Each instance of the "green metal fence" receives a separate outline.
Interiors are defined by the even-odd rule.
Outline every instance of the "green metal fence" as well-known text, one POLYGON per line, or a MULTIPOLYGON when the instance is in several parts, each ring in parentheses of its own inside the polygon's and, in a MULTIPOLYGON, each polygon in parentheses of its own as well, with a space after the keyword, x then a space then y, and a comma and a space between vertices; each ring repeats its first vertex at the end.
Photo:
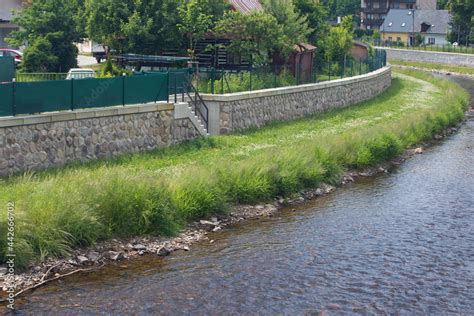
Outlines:
POLYGON ((0 82, 11 82, 14 77, 15 73, 15 65, 14 58, 12 57, 2 57, 4 56, 0 57, 0 82))
POLYGON ((339 62, 327 61, 316 63, 311 67, 304 69, 287 65, 283 66, 249 67, 251 68, 237 71, 228 71, 214 68, 200 69, 195 75, 193 81, 194 85, 198 87, 199 92, 206 93, 219 94, 239 92, 273 88, 320 82, 333 80, 360 75, 385 67, 387 62, 385 50, 374 50, 373 54, 364 60, 347 59, 339 62))
POLYGON ((0 84, 0 116, 6 116, 47 112, 122 105, 126 105, 162 101, 167 101, 169 94, 168 86, 170 73, 155 73, 144 76, 139 76, 93 79, 67 80, 38 81, 32 82, 17 82, 0 84))

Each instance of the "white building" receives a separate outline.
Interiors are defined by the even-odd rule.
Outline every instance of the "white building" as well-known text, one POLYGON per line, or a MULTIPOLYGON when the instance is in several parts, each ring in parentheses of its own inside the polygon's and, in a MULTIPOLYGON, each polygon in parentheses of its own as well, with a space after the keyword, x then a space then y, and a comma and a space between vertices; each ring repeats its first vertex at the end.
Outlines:
POLYGON ((19 28, 11 22, 13 18, 13 11, 21 9, 24 1, 20 0, 0 0, 0 47, 9 47, 9 44, 5 40, 9 35, 13 31, 19 28))

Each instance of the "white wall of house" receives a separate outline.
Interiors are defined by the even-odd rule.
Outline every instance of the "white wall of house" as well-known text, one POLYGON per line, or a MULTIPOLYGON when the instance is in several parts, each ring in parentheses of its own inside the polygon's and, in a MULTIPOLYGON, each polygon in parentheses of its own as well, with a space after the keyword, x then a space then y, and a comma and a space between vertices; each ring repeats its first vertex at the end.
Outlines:
POLYGON ((17 29, 17 26, 13 25, 11 21, 13 17, 12 10, 20 10, 22 6, 22 0, 0 0, 0 47, 9 47, 9 44, 5 40, 9 35, 12 31, 17 29))
POLYGON ((425 44, 431 44, 430 40, 431 38, 431 41, 434 41, 434 45, 446 45, 450 43, 446 40, 446 34, 422 34, 423 37, 424 35, 425 40, 425 44))

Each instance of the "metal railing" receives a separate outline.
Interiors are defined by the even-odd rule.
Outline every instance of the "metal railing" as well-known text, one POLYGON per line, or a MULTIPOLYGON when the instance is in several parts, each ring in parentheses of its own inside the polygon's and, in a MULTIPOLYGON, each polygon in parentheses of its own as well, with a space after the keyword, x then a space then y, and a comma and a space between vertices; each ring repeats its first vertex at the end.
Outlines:
POLYGON ((391 48, 395 48, 411 50, 429 51, 436 52, 449 52, 453 53, 474 54, 474 46, 466 46, 460 45, 456 46, 449 44, 445 44, 441 45, 437 44, 425 44, 425 43, 413 46, 412 46, 407 43, 399 41, 391 40, 393 41, 385 41, 370 39, 361 39, 375 46, 391 48))
POLYGON ((220 69, 211 68, 201 69, 195 73, 193 80, 193 84, 200 93, 221 94, 266 89, 320 82, 333 80, 360 75, 376 70, 385 66, 387 61, 385 50, 375 50, 374 55, 362 60, 348 59, 339 62, 327 61, 321 62, 305 68, 301 67, 283 66, 250 67, 246 69, 241 69, 237 71, 231 71, 220 69))

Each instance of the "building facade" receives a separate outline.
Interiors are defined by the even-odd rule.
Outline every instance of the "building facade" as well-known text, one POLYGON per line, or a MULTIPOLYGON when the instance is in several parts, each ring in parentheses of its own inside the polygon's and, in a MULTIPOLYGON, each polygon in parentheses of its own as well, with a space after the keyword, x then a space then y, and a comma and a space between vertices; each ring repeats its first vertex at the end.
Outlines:
POLYGON ((12 23, 13 15, 13 11, 21 9, 24 1, 20 0, 0 0, 0 48, 9 47, 10 45, 6 42, 6 38, 8 38, 11 32, 18 29, 18 27, 12 23))
POLYGON ((447 10, 400 10, 394 9, 389 11, 380 29, 381 39, 384 44, 391 46, 411 46, 415 44, 434 45, 443 45, 448 44, 446 37, 451 28, 449 24, 451 17, 447 10), (420 43, 416 43, 417 36, 421 41, 420 43))
POLYGON ((375 30, 379 30, 384 20, 387 15, 389 10, 394 9, 407 9, 430 10, 436 10, 437 0, 361 0, 361 28, 365 30, 370 30, 371 29, 375 30))

